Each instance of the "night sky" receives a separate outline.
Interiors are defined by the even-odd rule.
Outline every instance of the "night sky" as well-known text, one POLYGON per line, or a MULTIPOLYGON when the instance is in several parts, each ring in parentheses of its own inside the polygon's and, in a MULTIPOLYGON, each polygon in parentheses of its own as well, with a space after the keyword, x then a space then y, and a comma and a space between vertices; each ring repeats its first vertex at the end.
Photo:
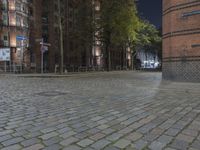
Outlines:
POLYGON ((141 17, 146 19, 150 21, 150 23, 154 24, 157 28, 160 28, 162 24, 162 0, 139 0, 138 3, 138 10, 141 17))

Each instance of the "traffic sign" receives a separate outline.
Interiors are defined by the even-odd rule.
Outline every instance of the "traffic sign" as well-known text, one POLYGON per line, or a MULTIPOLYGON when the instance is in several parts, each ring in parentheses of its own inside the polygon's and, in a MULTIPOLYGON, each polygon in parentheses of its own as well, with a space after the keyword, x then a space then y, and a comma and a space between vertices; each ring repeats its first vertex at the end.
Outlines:
POLYGON ((16 36, 16 40, 20 41, 25 40, 27 40, 27 37, 23 36, 16 36))

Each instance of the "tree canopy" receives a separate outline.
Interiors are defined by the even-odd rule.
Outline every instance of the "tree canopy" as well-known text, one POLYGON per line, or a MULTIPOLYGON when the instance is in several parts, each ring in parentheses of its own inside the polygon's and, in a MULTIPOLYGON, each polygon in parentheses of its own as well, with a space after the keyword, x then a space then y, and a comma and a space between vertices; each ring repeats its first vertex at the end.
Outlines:
POLYGON ((136 40, 137 36, 137 31, 139 28, 140 24, 139 19, 137 15, 137 11, 135 3, 133 0, 116 0, 101 0, 101 14, 100 21, 101 37, 103 42, 111 44, 111 43, 116 44, 123 44, 129 41, 131 42, 136 40))
POLYGON ((147 21, 142 21, 141 19, 140 23, 141 21, 140 26, 141 24, 140 29, 137 35, 137 42, 136 42, 138 46, 141 46, 146 47, 144 46, 150 47, 155 44, 158 43, 160 43, 162 39, 161 38, 161 34, 160 36, 159 32, 153 24, 151 24, 147 21))

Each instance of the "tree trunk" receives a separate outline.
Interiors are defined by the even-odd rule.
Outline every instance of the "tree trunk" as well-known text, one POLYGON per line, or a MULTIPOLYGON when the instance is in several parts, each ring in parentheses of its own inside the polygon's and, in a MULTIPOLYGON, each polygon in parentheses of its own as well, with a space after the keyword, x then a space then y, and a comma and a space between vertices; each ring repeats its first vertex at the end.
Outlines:
POLYGON ((60 62, 61 60, 60 65, 60 74, 63 74, 64 62, 64 55, 63 57, 64 53, 63 36, 63 28, 62 24, 61 11, 61 7, 60 0, 58 0, 58 11, 59 15, 58 19, 59 23, 60 39, 60 54, 61 58, 60 62))
POLYGON ((106 59, 106 67, 108 68, 106 68, 108 72, 111 70, 111 60, 109 47, 110 46, 106 45, 106 56, 107 54, 106 59))

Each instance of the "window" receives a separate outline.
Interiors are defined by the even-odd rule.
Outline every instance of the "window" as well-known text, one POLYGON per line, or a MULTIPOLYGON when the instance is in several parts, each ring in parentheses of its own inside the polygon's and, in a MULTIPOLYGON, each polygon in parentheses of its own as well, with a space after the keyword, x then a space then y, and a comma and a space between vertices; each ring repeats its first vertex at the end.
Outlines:
POLYGON ((3 13, 2 19, 3 17, 3 23, 4 25, 8 25, 8 17, 7 13, 3 13))
POLYGON ((8 36, 6 35, 4 35, 3 38, 4 41, 8 41, 8 36))
POLYGON ((188 16, 196 15, 200 14, 200 10, 195 10, 197 11, 187 12, 182 14, 183 17, 190 17, 188 16))

